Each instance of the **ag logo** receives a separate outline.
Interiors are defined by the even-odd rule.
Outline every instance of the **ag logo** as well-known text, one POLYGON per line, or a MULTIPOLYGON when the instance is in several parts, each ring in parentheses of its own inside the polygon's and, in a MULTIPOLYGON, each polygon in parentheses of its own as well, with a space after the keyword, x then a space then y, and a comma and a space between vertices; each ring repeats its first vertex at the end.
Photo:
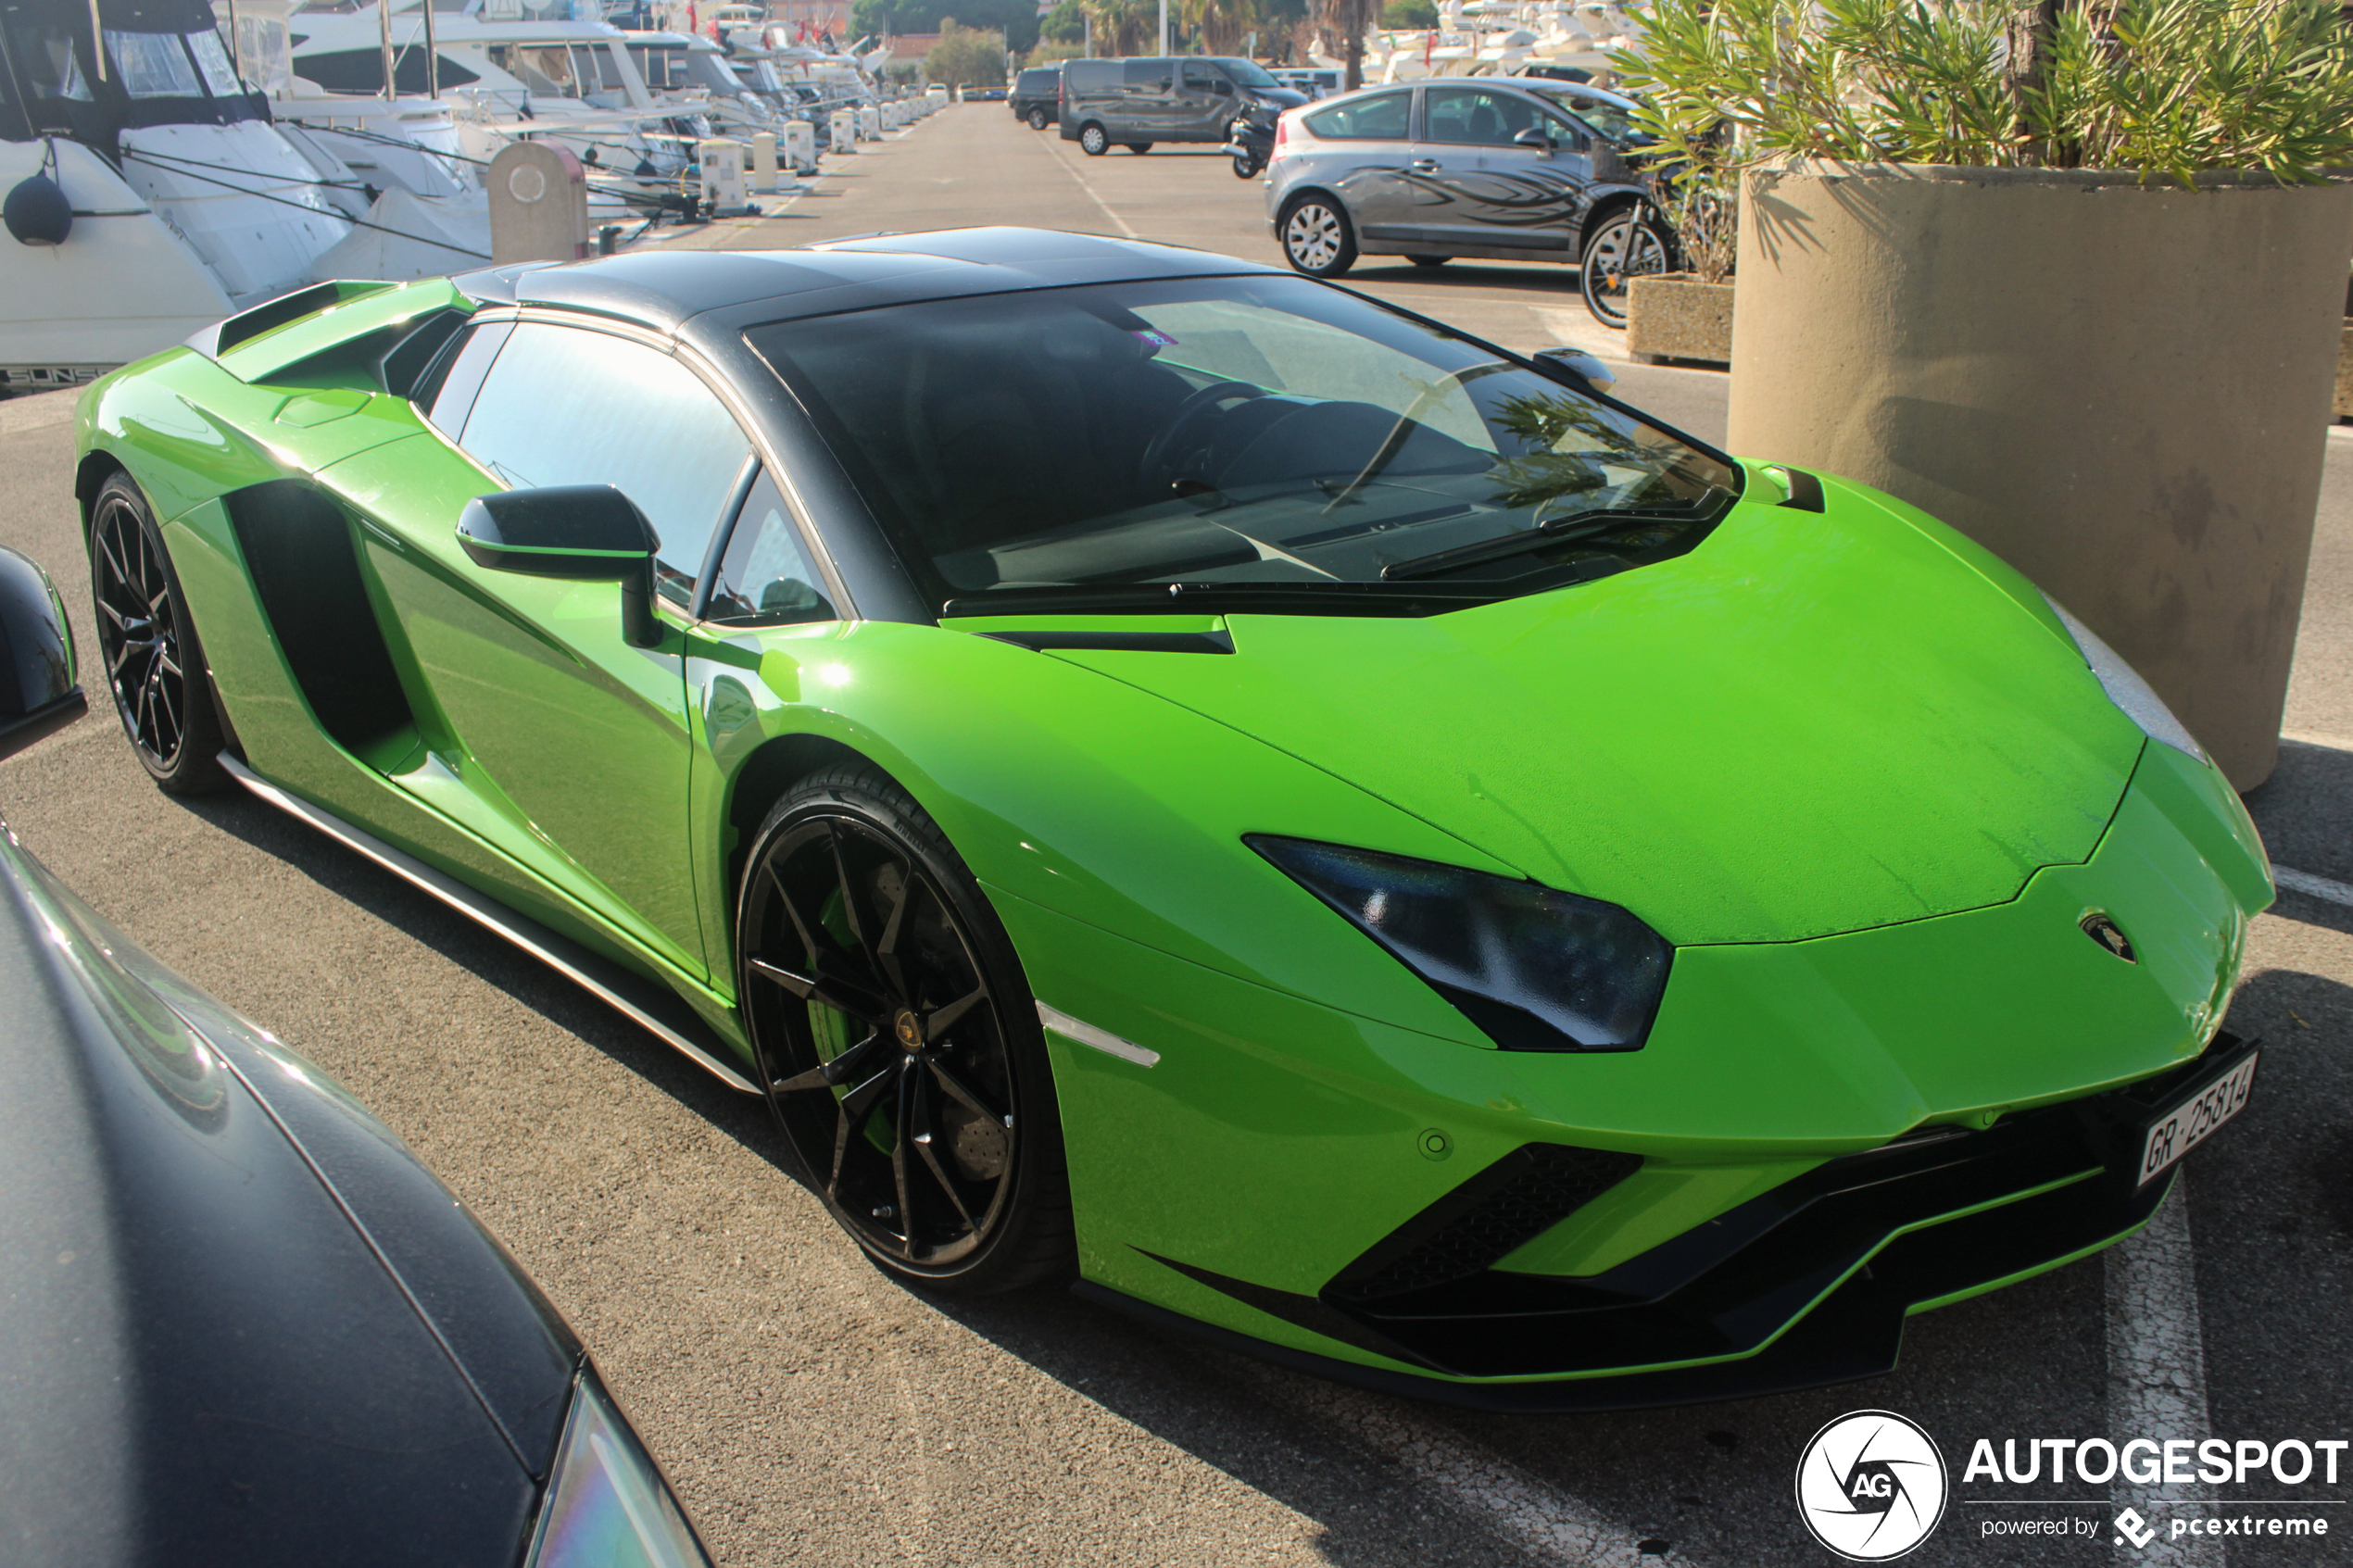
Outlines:
POLYGON ((1843 1415, 1816 1433, 1800 1459, 1795 1490, 1801 1516, 1818 1541, 1837 1555, 1854 1562, 1877 1562, 1903 1556, 1925 1539, 1939 1524, 1947 1501, 1947 1475, 1938 1447, 1921 1427, 1893 1411, 1865 1411, 1843 1415))

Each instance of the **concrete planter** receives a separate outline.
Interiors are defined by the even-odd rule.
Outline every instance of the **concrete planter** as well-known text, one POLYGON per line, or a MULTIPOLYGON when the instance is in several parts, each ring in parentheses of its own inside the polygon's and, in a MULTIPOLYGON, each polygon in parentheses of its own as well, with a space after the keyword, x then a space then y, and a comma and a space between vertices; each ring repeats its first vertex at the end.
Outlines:
POLYGON ((1640 361, 1687 360, 1722 364, 1730 361, 1734 292, 1731 282, 1707 284, 1690 273, 1629 279, 1625 347, 1629 356, 1640 361))
POLYGON ((2353 184, 2283 188, 2259 176, 2202 176, 2200 192, 2144 185, 2127 173, 1802 162, 1754 172, 1742 207, 1729 443, 1735 452, 1819 468, 1892 492, 1980 540, 2081 616, 2145 676, 2244 791, 2271 771, 2307 567, 2344 320, 2343 272, 2353 245, 2353 184))
POLYGON ((2353 319, 2348 319, 2343 329, 2336 374, 2334 412, 2339 419, 2353 418, 2353 319))

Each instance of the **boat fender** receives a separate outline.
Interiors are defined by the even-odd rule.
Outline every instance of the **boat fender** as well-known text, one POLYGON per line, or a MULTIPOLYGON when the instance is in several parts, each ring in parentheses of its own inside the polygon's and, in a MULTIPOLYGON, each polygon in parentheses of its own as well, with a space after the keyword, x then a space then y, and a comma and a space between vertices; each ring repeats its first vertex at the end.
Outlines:
POLYGON ((69 233, 74 217, 70 204, 59 185, 46 174, 36 172, 15 184, 0 206, 0 217, 10 235, 22 245, 49 246, 64 244, 69 233))

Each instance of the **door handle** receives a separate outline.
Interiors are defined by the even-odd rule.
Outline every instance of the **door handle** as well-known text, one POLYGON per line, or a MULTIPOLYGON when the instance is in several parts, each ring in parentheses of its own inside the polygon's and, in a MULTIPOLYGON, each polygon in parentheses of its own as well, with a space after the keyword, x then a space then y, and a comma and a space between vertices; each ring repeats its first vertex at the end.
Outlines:
POLYGON ((1441 165, 1435 159, 1414 159, 1409 164, 1409 169, 1414 172, 1423 174, 1433 174, 1440 171, 1441 165))

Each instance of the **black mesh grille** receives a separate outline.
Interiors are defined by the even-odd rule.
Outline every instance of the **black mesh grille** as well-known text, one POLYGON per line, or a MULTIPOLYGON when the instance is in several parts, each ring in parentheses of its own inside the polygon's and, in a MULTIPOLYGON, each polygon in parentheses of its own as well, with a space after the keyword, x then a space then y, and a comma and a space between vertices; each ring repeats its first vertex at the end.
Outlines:
POLYGON ((1513 1152, 1407 1223, 1342 1272, 1327 1289, 1326 1296, 1362 1302, 1420 1290, 1478 1274, 1619 1182, 1642 1163, 1639 1155, 1537 1143, 1513 1152))

